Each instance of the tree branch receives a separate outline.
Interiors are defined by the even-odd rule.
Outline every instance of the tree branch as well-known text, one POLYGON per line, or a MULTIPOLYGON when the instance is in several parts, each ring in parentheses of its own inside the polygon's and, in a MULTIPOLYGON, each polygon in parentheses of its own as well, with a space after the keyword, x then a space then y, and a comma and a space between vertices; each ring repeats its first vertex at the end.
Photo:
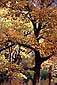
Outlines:
POLYGON ((41 38, 45 39, 42 35, 36 38, 38 42, 41 38))
POLYGON ((35 69, 35 67, 29 68, 30 67, 25 67, 24 70, 30 70, 34 71, 35 69))
POLYGON ((43 62, 47 60, 52 56, 53 56, 54 53, 51 54, 46 57, 40 59, 42 59, 42 63, 43 62))
POLYGON ((10 45, 5 47, 5 48, 0 49, 0 52, 13 46, 14 45, 16 44, 14 43, 10 45))
POLYGON ((11 45, 7 46, 4 48, 0 49, 0 52, 8 48, 13 46, 13 45, 17 44, 21 46, 26 47, 33 50, 34 51, 36 51, 35 47, 34 49, 33 46, 28 45, 17 42, 14 42, 10 40, 6 41, 5 43, 9 42, 13 43, 11 45))
POLYGON ((26 47, 33 50, 34 52, 36 49, 29 45, 19 43, 18 41, 17 44, 21 46, 26 47))

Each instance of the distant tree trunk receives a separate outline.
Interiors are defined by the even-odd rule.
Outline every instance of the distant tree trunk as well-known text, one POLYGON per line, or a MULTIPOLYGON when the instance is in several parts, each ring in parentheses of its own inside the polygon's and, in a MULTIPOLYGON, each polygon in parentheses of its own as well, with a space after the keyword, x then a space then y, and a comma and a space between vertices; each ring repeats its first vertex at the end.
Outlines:
POLYGON ((9 59, 11 62, 11 46, 9 49, 9 59))
POLYGON ((52 71, 52 64, 49 68, 49 73, 48 71, 49 77, 49 85, 51 85, 51 81, 52 77, 51 73, 52 71))

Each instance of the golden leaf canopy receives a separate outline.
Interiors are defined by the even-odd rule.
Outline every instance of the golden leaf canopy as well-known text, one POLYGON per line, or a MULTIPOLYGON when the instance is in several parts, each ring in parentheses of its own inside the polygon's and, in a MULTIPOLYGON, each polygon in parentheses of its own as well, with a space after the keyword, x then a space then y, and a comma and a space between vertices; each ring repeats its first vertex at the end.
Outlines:
MULTIPOLYGON (((12 41, 21 43, 29 45, 34 46, 35 50, 37 48, 38 49, 39 44, 36 39, 34 34, 33 25, 31 21, 30 22, 30 18, 29 20, 25 15, 20 14, 19 18, 18 16, 17 18, 14 14, 13 18, 11 15, 7 15, 5 18, 5 16, 1 16, 0 19, 0 30, 2 35, 0 37, 1 41, 0 39, 0 45, 4 41, 5 38, 5 42, 7 39, 13 40, 12 41), (6 36, 3 36, 4 35, 6 36), (2 40, 3 38, 3 41, 2 40)), ((47 8, 38 9, 34 8, 32 11, 31 13, 30 11, 31 16, 35 18, 37 20, 42 23, 42 26, 46 25, 45 26, 42 30, 41 30, 39 35, 41 35, 44 39, 42 43, 40 43, 40 49, 43 54, 47 53, 48 51, 48 53, 54 50, 56 51, 57 47, 57 7, 49 7, 47 8)))

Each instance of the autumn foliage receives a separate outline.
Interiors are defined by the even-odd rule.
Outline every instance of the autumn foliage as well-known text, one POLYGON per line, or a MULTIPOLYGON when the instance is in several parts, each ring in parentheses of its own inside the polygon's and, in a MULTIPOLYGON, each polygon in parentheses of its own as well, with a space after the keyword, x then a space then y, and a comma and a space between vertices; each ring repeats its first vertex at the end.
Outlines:
MULTIPOLYGON (((41 57, 45 57, 51 53, 54 52, 53 56, 56 57, 57 57, 56 53, 57 55, 57 7, 49 6, 50 7, 45 6, 37 8, 39 7, 35 6, 37 7, 31 5, 31 3, 29 1, 25 0, 20 0, 22 1, 18 0, 19 1, 15 0, 14 1, 12 0, 1 0, 0 3, 0 48, 4 48, 4 45, 6 48, 5 42, 6 44, 8 40, 9 42, 9 40, 15 44, 24 45, 24 46, 32 48, 35 52, 35 50, 37 51, 39 50, 41 57), (41 28, 44 28, 40 30, 38 38, 39 36, 40 38, 38 42, 35 36, 34 29, 34 27, 32 21, 33 20, 35 20, 35 22, 41 23, 41 28), (31 8, 29 7, 32 6, 31 8)), ((27 52, 23 53, 23 56, 26 56, 24 60, 25 61, 26 59, 27 65, 28 67, 35 63, 34 58, 35 60, 35 54, 34 57, 30 57, 29 53, 28 55, 28 51, 32 51, 31 50, 26 48, 25 47, 26 51, 27 52), (29 57, 28 59, 27 56, 29 56, 29 57), (30 63, 29 65, 27 64, 30 63)), ((9 66, 10 64, 15 70, 16 68, 16 70, 21 68, 22 72, 24 71, 25 72, 23 69, 22 71, 23 67, 24 66, 19 66, 18 68, 18 65, 14 64, 11 65, 11 64, 12 63, 8 64, 9 66)), ((39 0, 41 4, 44 3, 46 3, 46 5, 48 0, 39 0)), ((20 54, 22 55, 22 53, 20 54)), ((16 76, 16 73, 15 74, 16 76)))

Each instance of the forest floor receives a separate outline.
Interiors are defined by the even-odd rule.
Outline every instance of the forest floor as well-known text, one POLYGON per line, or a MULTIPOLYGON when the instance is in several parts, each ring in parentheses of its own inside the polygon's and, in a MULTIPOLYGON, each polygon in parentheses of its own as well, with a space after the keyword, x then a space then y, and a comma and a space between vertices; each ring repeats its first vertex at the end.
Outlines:
MULTIPOLYGON (((24 83, 14 80, 10 82, 1 83, 0 85, 33 85, 31 81, 27 82, 29 83, 24 83)), ((37 85, 49 85, 48 80, 42 80, 38 83, 35 84, 37 85)), ((51 85, 55 85, 53 81, 52 80, 51 85)))

